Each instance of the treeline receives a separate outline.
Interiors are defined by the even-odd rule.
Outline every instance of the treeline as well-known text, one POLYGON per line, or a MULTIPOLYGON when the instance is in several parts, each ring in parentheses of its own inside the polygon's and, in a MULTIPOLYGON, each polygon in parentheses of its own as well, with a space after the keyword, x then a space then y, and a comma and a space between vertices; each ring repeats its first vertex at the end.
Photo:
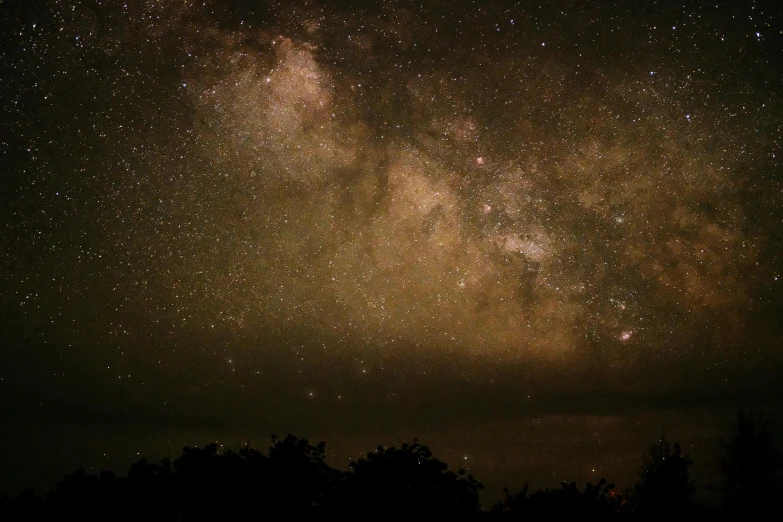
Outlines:
POLYGON ((455 519, 484 518, 531 520, 575 516, 609 520, 645 520, 707 516, 754 517, 773 509, 781 492, 781 459, 774 447, 772 433, 767 423, 746 413, 739 413, 735 432, 724 445, 724 453, 720 460, 723 482, 715 486, 723 500, 722 506, 704 507, 693 503, 695 485, 688 475, 692 460, 682 452, 681 446, 662 439, 651 446, 641 465, 638 483, 623 493, 605 480, 581 488, 575 483, 564 483, 558 488, 530 492, 527 486, 516 492, 506 490, 504 498, 487 511, 480 508, 479 493, 483 485, 462 470, 452 470, 417 441, 397 447, 381 447, 350 464, 349 472, 334 469, 325 462, 325 443, 313 445, 292 435, 273 441, 266 454, 248 446, 238 451, 222 451, 214 443, 201 448, 184 448, 179 458, 152 463, 144 459, 133 464, 124 478, 107 471, 94 475, 78 471, 64 478, 42 498, 29 491, 14 499, 4 498, 0 511, 0 520, 56 519, 144 521, 248 520, 269 517, 292 517, 296 519, 338 516, 344 519, 383 519, 403 517, 455 519))

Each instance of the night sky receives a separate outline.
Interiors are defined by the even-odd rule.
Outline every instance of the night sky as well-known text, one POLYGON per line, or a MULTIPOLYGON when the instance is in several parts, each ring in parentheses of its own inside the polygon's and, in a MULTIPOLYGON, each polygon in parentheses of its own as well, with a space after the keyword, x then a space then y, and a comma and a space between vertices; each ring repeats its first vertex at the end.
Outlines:
POLYGON ((707 481, 722 431, 738 405, 761 407, 774 419, 783 413, 783 247, 783 4, 773 1, 520 1, 256 2, 248 0, 4 0, 0 2, 0 429, 1 491, 18 492, 25 484, 43 488, 76 467, 121 469, 140 457, 174 456, 184 444, 267 445, 272 432, 326 441, 330 463, 341 468, 365 451, 418 438, 449 464, 464 467, 486 483, 489 498, 500 498, 501 489, 604 477, 629 486, 647 444, 664 430, 695 459, 694 473, 707 481))

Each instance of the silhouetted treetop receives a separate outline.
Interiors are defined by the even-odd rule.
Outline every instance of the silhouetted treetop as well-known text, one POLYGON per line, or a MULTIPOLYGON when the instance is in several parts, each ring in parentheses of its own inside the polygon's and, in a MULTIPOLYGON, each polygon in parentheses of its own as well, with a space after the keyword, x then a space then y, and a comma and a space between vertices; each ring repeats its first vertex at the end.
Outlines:
POLYGON ((463 517, 476 515, 479 508, 478 492, 483 486, 471 476, 465 474, 463 470, 450 471, 445 463, 433 457, 429 448, 416 441, 412 444, 403 444, 400 448, 379 446, 374 452, 369 453, 363 458, 351 463, 352 472, 347 475, 338 497, 348 515, 371 517, 381 515, 463 517))
POLYGON ((562 481, 560 488, 552 489, 547 488, 528 495, 529 486, 525 485, 519 493, 513 494, 506 488, 504 489, 505 497, 493 506, 492 513, 506 519, 538 519, 552 516, 556 519, 565 519, 569 517, 587 517, 598 519, 610 520, 619 517, 622 511, 622 498, 614 488, 614 484, 609 483, 603 478, 595 485, 588 482, 583 490, 580 490, 576 482, 567 483, 562 481))
POLYGON ((754 415, 752 411, 739 410, 737 414, 734 431, 728 441, 722 443, 723 455, 719 461, 722 478, 721 488, 727 509, 731 511, 741 511, 751 513, 758 513, 768 510, 778 499, 783 490, 782 458, 774 444, 774 433, 769 422, 760 415, 754 415))
POLYGON ((691 499, 696 487, 689 476, 689 467, 693 464, 688 455, 684 455, 679 443, 670 444, 663 436, 658 442, 650 445, 648 453, 644 456, 642 469, 639 473, 640 480, 636 485, 633 491, 633 498, 638 514, 641 518, 658 518, 664 516, 681 516, 691 508, 691 499))
MULTIPOLYGON (((281 440, 274 436, 265 453, 246 445, 236 451, 212 443, 202 447, 185 447, 177 458, 153 463, 144 458, 132 464, 124 478, 107 471, 95 475, 79 469, 63 478, 42 498, 29 491, 16 498, 0 501, 0 520, 72 519, 86 521, 190 521, 331 518, 372 520, 408 517, 416 519, 464 519, 482 516, 512 520, 618 519, 653 520, 705 517, 720 518, 721 512, 710 512, 691 503, 695 487, 688 474, 692 462, 679 445, 663 438, 650 446, 639 475, 639 482, 623 496, 604 479, 580 489, 576 482, 562 482, 560 486, 530 493, 527 485, 515 494, 506 489, 504 498, 487 513, 480 510, 478 494, 483 485, 462 469, 453 470, 416 439, 399 447, 380 447, 352 463, 347 471, 334 470, 325 460, 326 443, 311 444, 290 434, 281 440)), ((743 411, 738 416, 736 431, 724 446, 725 453, 720 461, 725 479, 723 490, 728 511, 734 518, 758 517, 775 506, 781 492, 780 456, 774 448, 770 424, 743 411)))

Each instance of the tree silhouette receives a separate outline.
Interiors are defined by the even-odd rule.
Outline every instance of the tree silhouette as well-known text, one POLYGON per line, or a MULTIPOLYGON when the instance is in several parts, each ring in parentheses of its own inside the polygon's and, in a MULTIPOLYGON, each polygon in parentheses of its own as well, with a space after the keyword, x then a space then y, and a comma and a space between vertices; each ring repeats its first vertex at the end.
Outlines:
POLYGON ((730 511, 741 511, 745 513, 760 513, 770 508, 773 503, 777 503, 780 494, 783 490, 783 476, 781 472, 781 456, 775 447, 773 431, 768 421, 760 415, 756 416, 750 411, 739 410, 737 414, 735 429, 728 442, 722 443, 724 453, 719 461, 722 478, 721 490, 724 495, 725 507, 730 511))
POLYGON ((57 483, 52 491, 47 494, 47 509, 65 517, 83 520, 128 519, 127 506, 127 498, 122 487, 124 482, 109 471, 103 471, 99 475, 89 474, 82 470, 77 470, 57 483))
POLYGON ((160 464, 150 463, 146 458, 130 465, 124 489, 127 503, 128 520, 176 520, 180 513, 172 463, 167 459, 162 460, 160 464))
POLYGON ((325 443, 321 442, 316 446, 310 445, 306 439, 299 439, 289 434, 284 440, 277 440, 273 435, 273 444, 269 449, 269 456, 265 463, 267 467, 266 477, 271 479, 263 485, 268 493, 266 510, 284 511, 288 514, 306 515, 311 514, 324 503, 326 499, 331 498, 343 476, 343 473, 330 467, 325 461, 325 443))
POLYGON ((587 517, 594 519, 612 520, 620 517, 624 501, 612 485, 602 478, 595 486, 588 481, 584 490, 580 491, 576 482, 567 483, 562 481, 560 488, 554 489, 547 488, 528 495, 529 488, 527 484, 518 494, 511 494, 508 488, 504 489, 505 498, 493 506, 492 513, 505 519, 513 520, 530 518, 535 519, 550 517, 557 519, 564 519, 568 517, 587 517))
POLYGON ((385 448, 380 446, 364 458, 351 463, 352 470, 341 485, 334 507, 350 518, 383 518, 403 516, 450 518, 468 518, 476 515, 479 508, 478 492, 483 486, 463 470, 449 471, 447 465, 434 457, 428 448, 415 440, 412 445, 405 443, 399 449, 394 447, 385 448))
POLYGON ((8 521, 25 520, 43 520, 49 518, 48 506, 46 500, 37 495, 32 489, 27 489, 17 497, 12 499, 7 494, 0 502, 0 520, 8 521))
POLYGON ((166 459, 156 464, 143 459, 131 465, 126 477, 115 477, 110 471, 95 475, 79 470, 65 477, 42 499, 29 492, 11 501, 6 499, 0 507, 0 520, 20 520, 62 518, 85 520, 203 521, 210 520, 245 520, 263 515, 272 517, 313 518, 327 499, 332 497, 344 473, 329 467, 324 460, 325 443, 314 445, 290 435, 281 441, 274 438, 267 455, 247 446, 238 451, 224 450, 216 444, 209 444, 201 448, 184 447, 181 455, 172 462, 166 459))
MULTIPOLYGON (((0 520, 73 519, 83 520, 160 521, 245 520, 265 518, 310 519, 314 518, 373 519, 412 517, 419 519, 460 519, 484 516, 509 520, 582 518, 656 520, 698 515, 691 502, 695 487, 688 474, 692 462, 677 443, 672 445, 664 438, 649 447, 637 483, 624 498, 604 479, 580 489, 575 482, 562 482, 560 487, 529 493, 527 485, 515 495, 505 489, 505 497, 488 513, 479 511, 479 492, 483 485, 461 470, 453 471, 417 441, 398 447, 380 447, 350 465, 348 473, 334 469, 325 462, 325 443, 313 445, 290 434, 280 441, 274 436, 266 454, 247 446, 237 451, 225 450, 216 444, 184 449, 178 458, 154 463, 143 459, 131 465, 126 477, 116 477, 113 473, 87 474, 82 469, 63 478, 43 499, 29 491, 14 499, 4 498, 0 504, 0 520)), ((725 454, 721 460, 727 504, 735 513, 758 518, 764 509, 773 508, 781 490, 780 457, 773 447, 771 429, 765 421, 742 412, 738 417, 737 431, 724 447, 725 454)))
POLYGON ((202 448, 184 448, 181 456, 174 461, 176 501, 183 520, 208 520, 237 518, 248 508, 246 500, 253 491, 255 483, 254 470, 249 469, 247 459, 232 451, 221 452, 216 444, 210 444, 202 448))
POLYGON ((680 443, 671 444, 662 436, 658 443, 651 444, 648 453, 644 456, 642 469, 639 474, 640 480, 636 485, 632 493, 632 498, 637 515, 642 518, 679 517, 689 512, 692 506, 691 498, 695 490, 694 483, 690 480, 688 468, 693 464, 688 455, 683 455, 680 443))
POLYGON ((331 495, 343 474, 329 467, 324 460, 325 442, 313 447, 306 439, 299 439, 291 434, 281 441, 274 437, 267 456, 247 446, 237 453, 232 451, 220 452, 215 444, 209 445, 203 449, 185 448, 182 456, 174 462, 176 486, 180 496, 179 502, 183 520, 245 519, 252 512, 278 516, 297 517, 313 516, 326 497, 331 495))

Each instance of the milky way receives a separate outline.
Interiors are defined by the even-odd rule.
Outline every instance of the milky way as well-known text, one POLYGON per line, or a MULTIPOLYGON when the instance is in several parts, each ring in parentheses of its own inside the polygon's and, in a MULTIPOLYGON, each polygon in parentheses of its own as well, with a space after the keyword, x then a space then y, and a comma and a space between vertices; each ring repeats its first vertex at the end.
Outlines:
POLYGON ((42 418, 73 410, 92 418, 139 418, 185 426, 214 422, 232 433, 269 425, 314 430, 357 423, 373 433, 443 421, 474 426, 481 419, 583 408, 578 398, 598 394, 743 394, 775 381, 780 362, 781 258, 781 8, 728 2, 618 2, 494 3, 457 9, 449 2, 383 2, 383 7, 334 3, 147 2, 4 2, 0 112, 3 183, 0 253, 3 325, 10 347, 3 378, 12 413, 52 404, 42 418))

